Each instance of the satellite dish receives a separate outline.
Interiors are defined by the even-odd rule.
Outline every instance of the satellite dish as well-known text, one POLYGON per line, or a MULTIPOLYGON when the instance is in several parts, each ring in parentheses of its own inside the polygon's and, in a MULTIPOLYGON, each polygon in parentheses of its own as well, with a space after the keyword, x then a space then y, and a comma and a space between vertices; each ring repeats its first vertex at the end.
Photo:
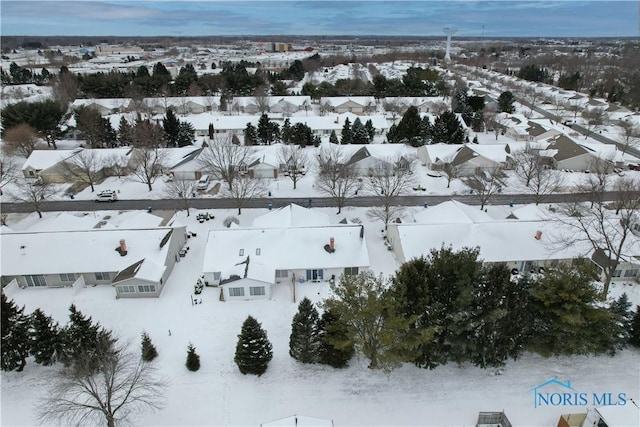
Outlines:
POLYGON ((457 32, 457 27, 450 25, 448 25, 443 27, 443 32, 447 37, 446 50, 444 59, 447 63, 451 61, 450 53, 451 37, 453 35, 457 32))

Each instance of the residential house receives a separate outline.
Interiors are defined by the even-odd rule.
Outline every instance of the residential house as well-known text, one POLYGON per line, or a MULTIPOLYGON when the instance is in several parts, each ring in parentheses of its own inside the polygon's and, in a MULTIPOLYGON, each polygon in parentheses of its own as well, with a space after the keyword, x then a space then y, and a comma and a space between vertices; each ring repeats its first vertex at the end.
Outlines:
POLYGON ((609 161, 616 165, 622 162, 617 153, 615 146, 602 144, 590 144, 580 143, 563 134, 559 134, 540 142, 548 143, 546 148, 538 151, 541 158, 545 159, 551 167, 561 170, 584 171, 594 171, 595 166, 598 161, 609 161))
POLYGON ((70 110, 74 111, 80 108, 91 108, 97 110, 102 115, 121 113, 128 111, 131 102, 131 98, 92 98, 90 99, 76 99, 71 105, 70 110))
POLYGON ((535 121, 529 120, 527 123, 528 141, 533 142, 542 140, 561 134, 559 130, 552 128, 547 128, 540 123, 535 121))
POLYGON ((416 157, 416 149, 412 147, 401 144, 369 144, 359 147, 357 145, 343 146, 346 152, 356 149, 349 157, 346 164, 352 166, 356 175, 365 176, 373 174, 378 166, 382 164, 389 164, 393 163, 395 167, 402 169, 410 169, 416 157))
POLYGON ((25 178, 40 178, 43 182, 50 183, 62 183, 66 182, 66 178, 63 174, 61 163, 69 159, 78 153, 80 149, 72 150, 34 150, 24 163, 21 169, 25 178))
POLYGON ((514 165, 509 146, 502 144, 491 144, 487 145, 469 144, 435 144, 433 145, 426 145, 418 148, 418 156, 423 164, 433 170, 446 170, 450 168, 456 171, 457 176, 470 176, 485 172, 492 173, 500 169, 512 169, 514 165))
MULTIPOLYGON (((552 266, 582 257, 584 253, 588 253, 588 248, 582 248, 578 245, 553 251, 549 236, 557 225, 546 221, 489 220, 488 216, 474 217, 466 214, 472 210, 464 210, 451 202, 445 202, 451 204, 428 218, 429 222, 417 223, 389 224, 386 237, 398 261, 402 263, 414 258, 428 255, 432 249, 438 249, 443 246, 450 246, 455 250, 478 247, 480 252, 479 257, 484 263, 506 263, 509 268, 515 268, 521 271, 538 271, 540 267, 552 266)), ((426 211, 435 207, 429 207, 426 211)))
POLYGON ((361 115, 366 113, 375 111, 376 107, 375 97, 370 96, 357 96, 353 97, 323 97, 320 101, 321 106, 327 111, 339 114, 349 112, 357 115, 361 115))
POLYGON ((304 216, 299 206, 293 206, 267 214, 264 219, 256 218, 252 228, 234 228, 210 231, 206 245, 203 267, 204 279, 208 284, 221 287, 225 301, 251 299, 270 299, 271 287, 280 283, 288 285, 298 283, 303 286, 304 282, 334 280, 343 274, 355 274, 370 267, 364 228, 359 225, 314 225, 326 223, 321 216, 304 216))
POLYGON ((88 230, 40 231, 15 232, 2 235, 2 285, 14 283, 23 288, 66 287, 80 288, 92 285, 109 285, 115 287, 116 297, 159 297, 175 264, 180 260, 179 253, 186 241, 186 227, 175 224, 171 226, 140 229, 100 228, 88 230), (86 248, 91 248, 89 256, 86 248))
POLYGON ((632 282, 638 280, 640 269, 640 254, 633 256, 623 256, 616 266, 614 259, 613 261, 607 254, 607 250, 599 249, 592 253, 591 259, 597 267, 600 278, 604 280, 603 269, 605 267, 615 266, 611 280, 615 282, 632 282))

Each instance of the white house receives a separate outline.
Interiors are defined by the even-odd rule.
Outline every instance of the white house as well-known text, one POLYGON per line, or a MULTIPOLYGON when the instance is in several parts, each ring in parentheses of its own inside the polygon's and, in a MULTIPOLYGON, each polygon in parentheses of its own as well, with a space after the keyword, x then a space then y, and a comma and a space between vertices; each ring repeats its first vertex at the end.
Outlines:
POLYGON ((25 178, 35 178, 40 177, 47 182, 66 182, 61 174, 60 163, 69 159, 78 153, 80 149, 72 150, 34 150, 24 163, 21 169, 25 178))
MULTIPOLYGON (((461 210, 458 203, 449 202, 449 206, 442 207, 439 212, 424 219, 429 223, 418 223, 390 224, 387 233, 387 239, 392 247, 397 259, 400 263, 422 256, 427 256, 432 249, 439 249, 443 246, 451 246, 455 251, 466 247, 471 248, 480 247, 479 258, 487 263, 505 263, 511 268, 516 268, 521 271, 528 271, 535 268, 551 266, 577 258, 582 258, 585 253, 589 253, 589 248, 575 246, 559 249, 552 246, 550 238, 557 224, 546 221, 489 220, 488 216, 475 217, 467 213, 471 210, 461 210)), ((424 216, 430 208, 426 209, 424 216)))
POLYGON ((323 97, 320 101, 321 106, 328 111, 340 114, 348 112, 356 114, 362 114, 375 111, 376 107, 375 97, 369 96, 355 96, 353 97, 323 97))
POLYGON ((186 228, 177 224, 173 226, 138 229, 98 228, 88 230, 66 231, 15 232, 2 235, 2 283, 7 284, 14 280, 23 288, 56 287, 81 287, 89 285, 109 285, 115 287, 117 297, 159 297, 175 264, 179 259, 179 253, 186 241, 186 228), (88 254, 86 248, 91 248, 88 254))
POLYGON ((304 282, 334 280, 343 274, 355 274, 369 268, 369 257, 363 228, 358 225, 335 225, 331 226, 273 228, 256 227, 244 229, 234 228, 210 231, 208 237, 203 265, 203 275, 207 283, 221 286, 225 301, 236 300, 270 298, 271 287, 278 283, 289 284, 299 283, 303 286, 304 282))

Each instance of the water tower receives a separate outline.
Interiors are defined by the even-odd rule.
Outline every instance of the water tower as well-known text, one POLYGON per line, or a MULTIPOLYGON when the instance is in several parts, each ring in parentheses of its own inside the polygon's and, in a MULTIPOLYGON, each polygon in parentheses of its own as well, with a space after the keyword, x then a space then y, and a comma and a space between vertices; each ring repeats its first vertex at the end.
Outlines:
POLYGON ((453 26, 449 25, 444 27, 443 28, 443 32, 447 37, 446 50, 444 59, 447 63, 451 61, 450 52, 451 39, 452 35, 456 33, 457 32, 457 28, 453 26))

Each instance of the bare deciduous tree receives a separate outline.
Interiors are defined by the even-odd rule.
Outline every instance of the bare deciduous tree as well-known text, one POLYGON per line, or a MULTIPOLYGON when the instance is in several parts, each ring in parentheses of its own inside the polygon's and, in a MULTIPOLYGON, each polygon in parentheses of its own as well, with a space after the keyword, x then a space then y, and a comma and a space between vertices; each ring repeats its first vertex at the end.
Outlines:
POLYGON ((17 155, 28 158, 32 152, 36 149, 39 144, 38 136, 35 130, 30 126, 23 123, 9 129, 5 131, 3 138, 4 142, 3 147, 5 153, 10 154, 17 155))
POLYGON ((623 146, 622 151, 623 156, 629 148, 636 148, 640 143, 640 127, 631 122, 623 121, 620 124, 621 132, 620 130, 619 141, 623 146))
MULTIPOLYGON (((554 218, 562 225, 553 237, 554 245, 562 248, 587 246, 590 252, 602 251, 609 260, 600 265, 603 271, 604 279, 602 298, 606 298, 614 271, 622 259, 635 253, 632 249, 634 245, 634 239, 629 239, 637 212, 640 207, 640 183, 636 177, 620 177, 615 183, 612 174, 603 174, 601 178, 593 178, 592 174, 581 184, 580 190, 591 194, 591 203, 575 202, 569 202, 558 205, 558 213, 554 218), (614 210, 610 209, 605 199, 606 194, 614 194, 614 199, 610 205, 614 210), (618 190, 612 193, 607 193, 608 189, 618 190)), ((585 252, 585 256, 591 255, 585 252)))
POLYGON ((392 219, 401 215, 403 209, 398 203, 398 197, 408 192, 413 183, 411 164, 406 162, 401 158, 394 158, 381 161, 371 168, 369 178, 366 182, 367 189, 377 200, 377 206, 370 208, 367 212, 368 218, 382 220, 385 225, 385 230, 392 219))
POLYGON ((105 165, 102 159, 93 148, 89 150, 85 149, 80 151, 75 155, 61 163, 62 174, 69 180, 89 185, 92 193, 94 191, 94 186, 102 176, 102 171, 105 165))
POLYGON ((543 164, 539 164, 531 178, 529 188, 530 190, 535 196, 534 200, 536 205, 543 202, 548 195, 557 191, 565 182, 565 178, 560 171, 550 168, 543 164))
POLYGON ((17 169, 15 162, 11 156, 0 156, 0 196, 2 193, 2 187, 14 181, 16 177, 17 169))
POLYGON ((185 177, 174 177, 166 183, 166 188, 165 193, 171 198, 176 198, 181 200, 188 217, 190 214, 189 210, 190 206, 190 202, 194 197, 196 190, 196 181, 184 178, 185 177))
POLYGON ((260 114, 265 114, 269 112, 270 110, 270 99, 268 96, 262 95, 256 95, 253 99, 253 101, 257 109, 260 114))
POLYGON ((125 423, 138 413, 161 409, 165 401, 164 393, 167 384, 157 376, 155 364, 143 361, 141 356, 129 351, 127 346, 117 343, 115 349, 99 356, 97 371, 95 358, 80 359, 73 368, 65 368, 58 372, 48 396, 38 410, 40 421, 44 423, 56 422, 65 425, 96 425, 105 422, 108 427, 115 427, 116 424, 125 423))
POLYGON ((603 125, 606 117, 606 113, 604 108, 598 107, 599 108, 588 109, 584 110, 581 114, 582 118, 585 120, 586 124, 585 124, 587 131, 585 134, 585 139, 587 139, 590 134, 594 132, 597 127, 603 125))
POLYGON ((132 154, 132 171, 131 176, 137 181, 147 185, 149 190, 152 191, 152 185, 155 181, 158 175, 162 174, 163 168, 166 167, 167 153, 164 149, 157 147, 141 147, 134 150, 132 154))
POLYGON ((260 178, 252 178, 246 175, 241 175, 234 180, 231 188, 223 191, 223 195, 228 198, 233 199, 238 210, 238 215, 241 215, 245 202, 250 199, 264 197, 266 193, 266 184, 264 180, 260 178))
POLYGON ((233 181, 239 176, 239 166, 248 165, 251 153, 247 147, 235 144, 233 144, 230 138, 220 138, 216 137, 208 147, 204 148, 198 159, 201 166, 209 173, 227 183, 228 189, 232 188, 233 181))
POLYGON ((55 189, 51 184, 44 182, 37 182, 33 180, 29 180, 27 181, 21 181, 16 184, 16 190, 11 195, 12 198, 17 201, 31 204, 34 209, 38 214, 40 219, 42 217, 42 203, 51 197, 55 194, 55 189))
POLYGON ((285 167, 285 173, 293 183, 293 189, 297 189, 297 182, 305 175, 308 162, 308 159, 305 150, 298 145, 290 144, 288 145, 283 145, 278 152, 278 162, 285 167))
POLYGON ((472 191, 477 197, 480 202, 480 209, 483 210, 485 206, 496 192, 500 191, 504 186, 500 178, 502 174, 501 169, 497 169, 493 173, 486 171, 470 177, 465 178, 463 181, 472 191))
POLYGON ((355 195, 359 187, 358 179, 353 165, 347 163, 348 159, 341 146, 331 144, 320 149, 318 156, 318 166, 317 175, 315 183, 317 189, 321 192, 333 198, 337 205, 339 215, 347 200, 355 195))

